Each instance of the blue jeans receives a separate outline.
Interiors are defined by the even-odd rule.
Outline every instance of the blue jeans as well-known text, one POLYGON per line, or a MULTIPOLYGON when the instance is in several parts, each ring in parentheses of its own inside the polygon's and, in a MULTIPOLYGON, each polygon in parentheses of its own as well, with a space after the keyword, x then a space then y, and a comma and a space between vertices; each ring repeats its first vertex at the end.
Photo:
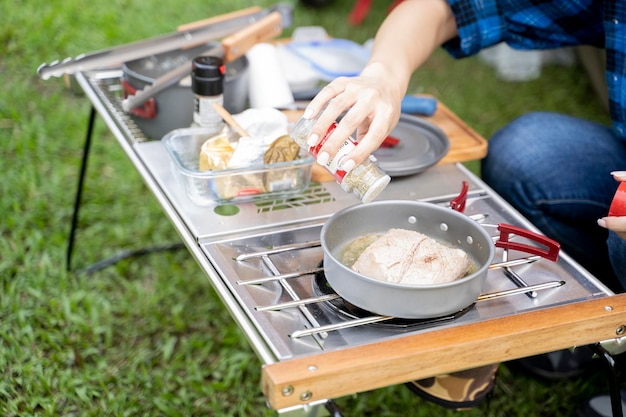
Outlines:
POLYGON ((491 187, 508 201, 545 234, 560 243, 563 250, 615 292, 623 292, 626 288, 626 241, 615 234, 597 225, 597 219, 607 215, 612 199, 619 184, 611 177, 610 172, 616 170, 626 170, 626 142, 617 137, 609 127, 569 116, 552 113, 538 112, 521 116, 499 131, 490 139, 488 155, 482 162, 482 177, 491 187))

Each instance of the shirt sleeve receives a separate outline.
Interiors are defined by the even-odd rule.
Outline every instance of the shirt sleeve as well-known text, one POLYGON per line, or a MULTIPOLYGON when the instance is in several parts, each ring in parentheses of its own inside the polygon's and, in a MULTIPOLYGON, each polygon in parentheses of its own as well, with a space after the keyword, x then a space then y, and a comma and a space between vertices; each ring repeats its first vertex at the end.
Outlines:
POLYGON ((518 49, 544 49, 585 44, 604 47, 604 30, 602 24, 602 2, 591 0, 568 1, 560 0, 544 0, 539 2, 531 0, 447 0, 455 17, 459 36, 447 42, 443 46, 453 57, 458 58, 474 55, 482 49, 504 41, 512 47, 518 49))
POLYGON ((447 42, 443 46, 453 57, 460 58, 473 55, 477 53, 482 49, 503 41, 505 29, 504 17, 501 14, 497 2, 493 1, 478 2, 463 0, 449 0, 449 4, 455 17, 459 36, 447 42))
POLYGON ((622 0, 539 0, 446 0, 450 6, 456 20, 458 36, 442 45, 455 59, 473 55, 485 48, 503 41, 515 49, 537 50, 582 45, 589 45, 605 49, 607 58, 606 78, 609 95, 610 114, 616 134, 626 140, 626 2, 622 0))
POLYGON ((604 23, 606 34, 606 38, 605 49, 607 58, 606 65, 606 78, 609 95, 609 103, 611 116, 615 130, 622 139, 626 140, 626 4, 622 1, 615 2, 607 2, 604 12, 604 23))

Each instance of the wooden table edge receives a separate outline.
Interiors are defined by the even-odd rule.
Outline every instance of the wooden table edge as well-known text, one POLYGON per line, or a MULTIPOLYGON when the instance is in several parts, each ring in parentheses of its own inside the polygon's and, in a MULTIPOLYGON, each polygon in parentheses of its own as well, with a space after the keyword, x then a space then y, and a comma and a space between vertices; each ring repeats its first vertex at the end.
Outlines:
POLYGON ((266 365, 262 369, 262 389, 271 406, 276 410, 323 399, 334 398, 437 375, 520 358, 572 347, 586 345, 621 337, 626 325, 626 293, 493 319, 465 325, 431 330, 369 345, 364 345, 266 365), (373 357, 380 358, 372 364, 369 360, 373 357))

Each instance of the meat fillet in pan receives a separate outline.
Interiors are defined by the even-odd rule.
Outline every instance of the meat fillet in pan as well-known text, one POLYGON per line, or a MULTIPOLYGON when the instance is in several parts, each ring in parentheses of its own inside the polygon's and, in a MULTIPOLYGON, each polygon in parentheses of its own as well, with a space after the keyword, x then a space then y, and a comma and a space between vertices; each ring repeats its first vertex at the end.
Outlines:
POLYGON ((376 240, 364 250, 351 268, 357 272, 370 277, 394 283, 425 285, 446 283, 457 279, 465 275, 469 270, 471 263, 466 252, 460 249, 448 247, 421 233, 414 231, 402 229, 391 229, 376 240))

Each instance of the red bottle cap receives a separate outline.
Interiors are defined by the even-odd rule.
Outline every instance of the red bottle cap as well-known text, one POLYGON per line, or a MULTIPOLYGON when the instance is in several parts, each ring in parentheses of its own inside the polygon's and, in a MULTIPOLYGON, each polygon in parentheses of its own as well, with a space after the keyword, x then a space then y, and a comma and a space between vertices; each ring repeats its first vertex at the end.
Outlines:
POLYGON ((609 216, 626 216, 626 181, 620 182, 620 184, 616 192, 609 210, 609 216))

